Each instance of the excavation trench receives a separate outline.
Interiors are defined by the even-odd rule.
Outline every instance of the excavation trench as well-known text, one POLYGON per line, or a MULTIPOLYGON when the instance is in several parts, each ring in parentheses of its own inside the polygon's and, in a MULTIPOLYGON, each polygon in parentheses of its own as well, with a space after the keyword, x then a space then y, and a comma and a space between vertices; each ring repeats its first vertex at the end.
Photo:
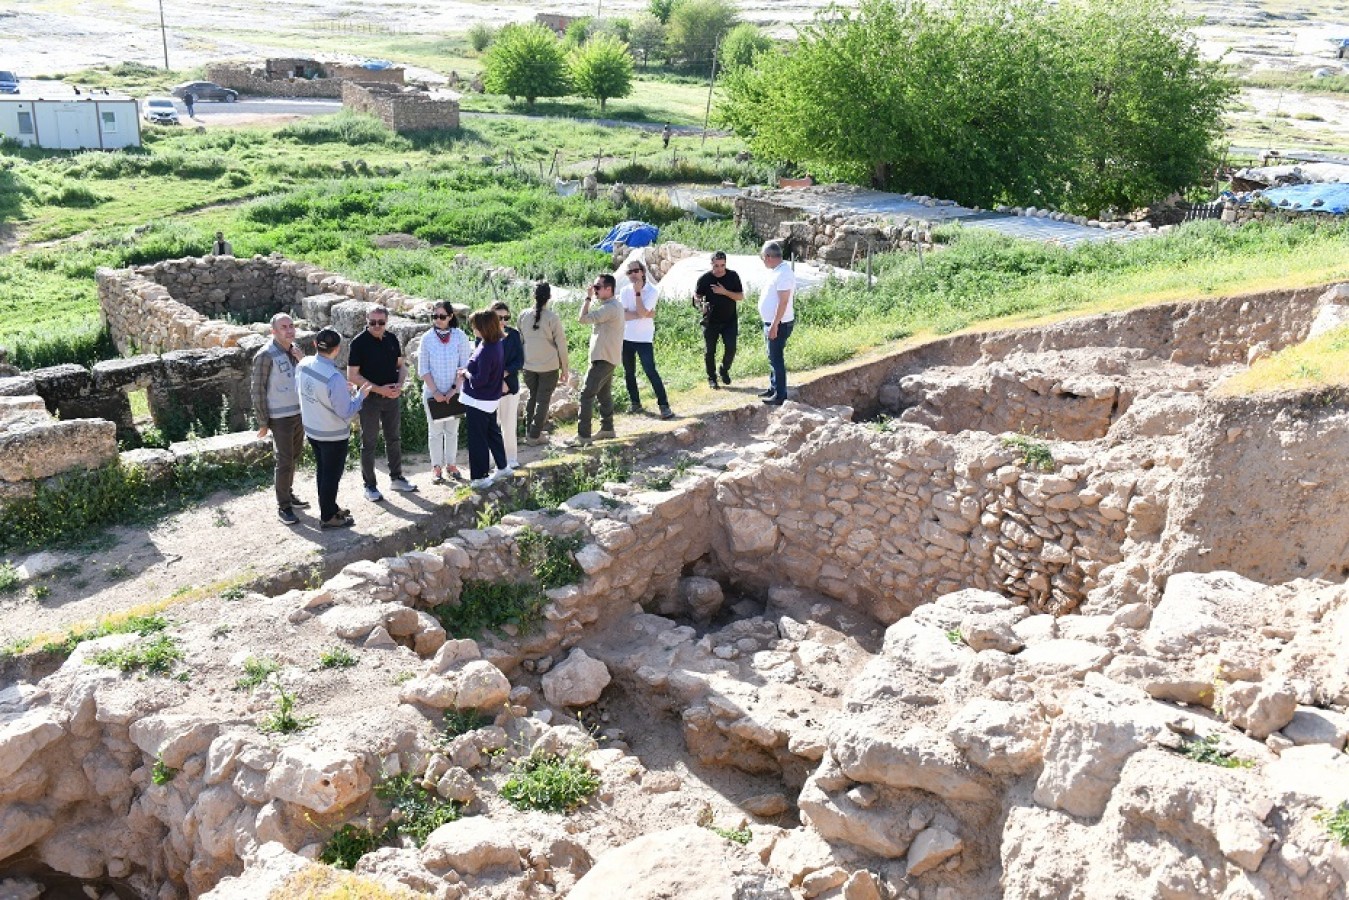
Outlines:
MULTIPOLYGON (((1170 575, 1230 571, 1226 585, 1343 577, 1344 496, 1349 414, 1341 397, 1314 403, 1221 399, 1209 390, 1259 346, 1275 349, 1305 338, 1316 297, 1296 294, 1155 308, 1020 332, 960 336, 816 380, 801 392, 808 401, 753 420, 763 433, 686 448, 690 464, 571 498, 557 510, 520 512, 422 551, 348 565, 320 588, 182 608, 166 632, 181 652, 161 674, 125 674, 96 659, 159 639, 132 633, 87 642, 40 684, 11 684, 0 697, 0 882, 41 883, 40 864, 121 897, 259 897, 264 873, 281 878, 318 854, 341 825, 388 818, 374 784, 409 771, 471 814, 438 830, 421 849, 405 843, 365 854, 356 871, 438 897, 564 896, 607 852, 646 833, 698 823, 734 830, 747 822, 759 855, 732 859, 737 876, 812 898, 870 877, 891 897, 1025 896, 1046 888, 1009 835, 1028 814, 1070 817, 1057 827, 1090 830, 1116 813, 1044 787, 1062 749, 1048 735, 1083 716, 1084 691, 1131 708, 1183 699, 1210 720, 1201 688, 1147 628, 1152 609, 1167 609, 1170 575), (447 640, 443 616, 486 584, 521 582, 537 571, 539 540, 575 547, 576 583, 548 589, 538 625, 485 633, 475 642, 447 640), (598 796, 566 818, 516 813, 497 793, 514 760, 535 751, 586 753, 603 782, 598 796), (287 736, 261 730, 288 694, 309 726, 287 736), (446 740, 447 713, 476 707, 494 724, 446 740), (248 658, 271 660, 276 671, 251 688, 236 686, 248 658), (350 669, 317 662, 336 647, 353 656, 350 669), (1115 701, 1104 679, 1137 692, 1115 701)), ((1267 881, 1288 876, 1245 856, 1267 881)), ((1298 702, 1339 702, 1308 687, 1298 702)), ((1168 753, 1144 739, 1130 753, 1168 753)), ((1220 893, 1231 873, 1204 882, 1220 893)))

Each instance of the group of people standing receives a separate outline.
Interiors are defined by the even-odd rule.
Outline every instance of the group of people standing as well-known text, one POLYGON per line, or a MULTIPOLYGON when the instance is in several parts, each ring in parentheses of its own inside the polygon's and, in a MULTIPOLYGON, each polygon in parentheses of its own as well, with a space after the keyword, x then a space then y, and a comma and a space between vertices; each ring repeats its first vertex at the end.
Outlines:
MULTIPOLYGON (((295 343, 295 322, 285 313, 272 317, 270 340, 253 360, 252 398, 262 437, 272 437, 275 453, 275 491, 280 521, 292 526, 300 522, 295 510, 309 505, 293 493, 294 470, 307 439, 314 453, 321 528, 343 528, 355 524, 350 511, 337 505, 337 494, 348 451, 351 420, 359 415, 361 430, 361 470, 366 500, 381 502, 375 467, 379 439, 383 438, 391 489, 405 493, 419 490, 403 475, 401 444, 402 394, 409 374, 401 343, 388 328, 389 310, 379 305, 368 311, 365 330, 351 341, 345 373, 337 367, 343 337, 330 327, 315 334, 316 356, 306 356, 295 343)), ((518 329, 511 326, 512 311, 504 301, 474 312, 439 300, 432 306, 432 329, 423 336, 417 361, 434 481, 465 480, 457 463, 460 418, 465 421, 471 484, 479 488, 519 466, 517 436, 521 380, 530 392, 524 415, 525 445, 543 444, 552 394, 569 376, 567 339, 561 319, 549 306, 551 287, 543 282, 535 286, 533 307, 521 315, 518 329)), ((613 274, 602 273, 587 289, 578 320, 592 327, 587 369, 581 392, 577 444, 614 437, 612 382, 618 366, 622 364, 631 413, 643 412, 636 371, 640 363, 663 419, 674 418, 654 357, 655 314, 660 294, 640 259, 625 266, 626 285, 620 290, 613 274), (598 407, 600 430, 590 430, 598 407)), ((701 311, 708 382, 713 390, 730 383, 738 336, 738 305, 746 295, 739 275, 727 267, 727 254, 718 251, 696 286, 694 301, 701 311), (715 357, 718 342, 724 347, 720 364, 715 357)), ((778 243, 768 242, 760 252, 771 277, 760 293, 759 306, 771 372, 763 403, 780 406, 786 399, 785 345, 793 330, 795 279, 778 243)))

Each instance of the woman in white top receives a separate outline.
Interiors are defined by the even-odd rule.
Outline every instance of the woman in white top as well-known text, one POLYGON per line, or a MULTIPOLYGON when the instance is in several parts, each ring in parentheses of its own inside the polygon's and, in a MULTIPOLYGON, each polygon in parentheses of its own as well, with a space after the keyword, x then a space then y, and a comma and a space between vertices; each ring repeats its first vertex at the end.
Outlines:
POLYGON ((461 328, 451 304, 446 301, 437 301, 433 307, 433 329, 423 336, 418 357, 418 373, 424 383, 423 398, 428 424, 428 439, 435 483, 444 482, 445 475, 458 480, 464 480, 457 466, 457 456, 460 416, 447 416, 437 419, 432 417, 429 401, 447 402, 457 391, 456 385, 457 373, 469 360, 472 349, 470 340, 461 328))
POLYGON ((547 282, 538 282, 534 290, 534 308, 523 313, 519 319, 519 332, 523 340, 524 358, 523 378, 529 393, 525 415, 526 437, 524 443, 531 446, 545 443, 542 433, 547 420, 552 395, 560 381, 565 382, 568 376, 567 340, 564 327, 558 315, 546 307, 551 297, 551 288, 547 282))
POLYGON ((648 283, 646 266, 641 260, 629 261, 625 269, 629 282, 620 292, 619 299, 625 314, 625 330, 621 357, 631 413, 643 413, 636 376, 636 364, 638 359, 655 395, 661 419, 671 419, 675 416, 670 408, 664 385, 656 367, 653 348, 655 311, 659 292, 655 286, 648 283))

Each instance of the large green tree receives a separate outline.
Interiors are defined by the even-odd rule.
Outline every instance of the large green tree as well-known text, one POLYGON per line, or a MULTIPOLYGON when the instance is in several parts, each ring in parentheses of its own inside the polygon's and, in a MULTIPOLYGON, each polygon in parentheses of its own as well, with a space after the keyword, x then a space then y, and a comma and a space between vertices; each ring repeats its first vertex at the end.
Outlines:
POLYGON ((666 43, 667 54, 671 61, 688 67, 709 69, 719 42, 738 21, 738 12, 732 0, 677 0, 667 22, 666 43))
POLYGON ((525 25, 509 25, 502 28, 484 57, 484 88, 492 93, 524 98, 531 108, 538 97, 564 96, 570 92, 565 54, 560 42, 551 29, 533 23, 525 25))
POLYGON ((761 32, 757 26, 747 22, 743 22, 730 29, 721 41, 719 52, 720 66, 725 71, 752 64, 757 55, 772 47, 772 40, 761 32))
POLYGON ((601 113, 605 110, 607 99, 628 96, 632 91, 633 60, 627 44, 610 34, 599 34, 574 51, 569 58, 570 79, 575 93, 598 101, 601 113))
POLYGON ((748 140, 757 156, 802 166, 816 175, 935 195, 981 206, 1006 201, 1095 212, 1101 203, 1134 206, 1195 183, 1210 169, 1221 111, 1232 90, 1219 68, 1198 58, 1183 23, 1158 0, 1068 0, 1055 6, 1040 0, 864 0, 859 8, 803 28, 791 53, 760 53, 753 65, 729 72, 720 118, 748 140))

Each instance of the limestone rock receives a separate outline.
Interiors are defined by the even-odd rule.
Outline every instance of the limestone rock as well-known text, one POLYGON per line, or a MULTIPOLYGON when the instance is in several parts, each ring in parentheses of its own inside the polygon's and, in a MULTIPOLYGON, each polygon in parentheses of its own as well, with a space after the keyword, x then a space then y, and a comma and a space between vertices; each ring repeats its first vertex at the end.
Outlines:
POLYGON ((988 802, 993 795, 948 738, 924 726, 907 727, 884 712, 870 712, 847 718, 837 724, 830 737, 830 751, 842 771, 854 781, 887 785, 899 788, 917 788, 954 800, 988 802))
POLYGON ((912 618, 904 618, 887 628, 882 653, 899 661, 905 666, 934 680, 940 680, 956 673, 964 661, 972 655, 970 648, 954 644, 941 629, 920 623, 912 618))
POLYGON ((1254 738, 1262 740, 1290 723, 1297 709, 1297 696, 1284 681, 1274 680, 1265 682, 1235 682, 1224 691, 1222 697, 1222 716, 1235 726, 1243 729, 1254 738))
POLYGON ((776 547, 778 536, 778 528, 765 514, 755 509, 735 507, 729 507, 722 510, 722 514, 730 539, 732 550, 738 555, 754 556, 769 553, 776 547))
POLYGON ((910 848, 906 858, 908 877, 916 877, 929 871, 963 850, 963 841, 956 835, 942 828, 934 826, 925 829, 917 835, 910 848))
POLYGON ((972 763, 995 775, 1021 775, 1040 763, 1044 745, 1049 733, 1049 726, 1031 704, 978 699, 963 707, 947 724, 947 734, 972 763))
POLYGON ((364 796, 372 786, 361 755, 328 747, 311 747, 291 746, 281 752, 267 777, 266 790, 270 796, 300 805, 319 813, 324 813, 345 808, 364 796))
POLYGON ((1298 746, 1313 744, 1327 744, 1337 750, 1343 749, 1349 737, 1349 716, 1320 708, 1303 706, 1297 708, 1290 722, 1282 730, 1282 734, 1298 746))
POLYGON ((493 709, 505 703, 509 697, 511 686, 505 675, 495 666, 483 659, 467 662, 458 674, 458 688, 455 699, 455 706, 459 709, 493 709))
POLYGON ((1204 641, 1229 635, 1230 628, 1223 618, 1223 608, 1238 604, 1262 590, 1265 586, 1230 572, 1212 572, 1203 574, 1177 573, 1168 579, 1162 599, 1154 610, 1143 642, 1145 648, 1158 655, 1171 658, 1195 652, 1204 641))
POLYGON ((601 856, 592 869, 578 881, 568 896, 569 900, 736 900, 753 897, 763 900, 787 900, 791 896, 786 887, 765 872, 762 865, 742 849, 705 828, 685 826, 673 830, 648 834, 601 856))
POLYGON ((598 700, 604 688, 609 684, 611 678, 608 668, 602 661, 593 658, 578 648, 572 650, 567 659, 551 669, 542 677, 542 686, 546 701, 555 706, 572 707, 586 706, 598 700))
POLYGON ((696 620, 708 620, 720 610, 724 601, 724 595, 721 585, 713 579, 699 576, 692 576, 680 579, 679 592, 685 606, 696 620))
POLYGON ((65 734, 62 721, 54 711, 43 709, 32 711, 0 728, 0 780, 7 779, 21 768, 29 759, 65 734))
POLYGON ((499 868, 513 873, 521 869, 521 860, 510 832, 485 816, 470 816, 448 823, 431 833, 421 851, 422 862, 430 871, 443 872, 453 869, 461 874, 477 874, 489 869, 499 868))

